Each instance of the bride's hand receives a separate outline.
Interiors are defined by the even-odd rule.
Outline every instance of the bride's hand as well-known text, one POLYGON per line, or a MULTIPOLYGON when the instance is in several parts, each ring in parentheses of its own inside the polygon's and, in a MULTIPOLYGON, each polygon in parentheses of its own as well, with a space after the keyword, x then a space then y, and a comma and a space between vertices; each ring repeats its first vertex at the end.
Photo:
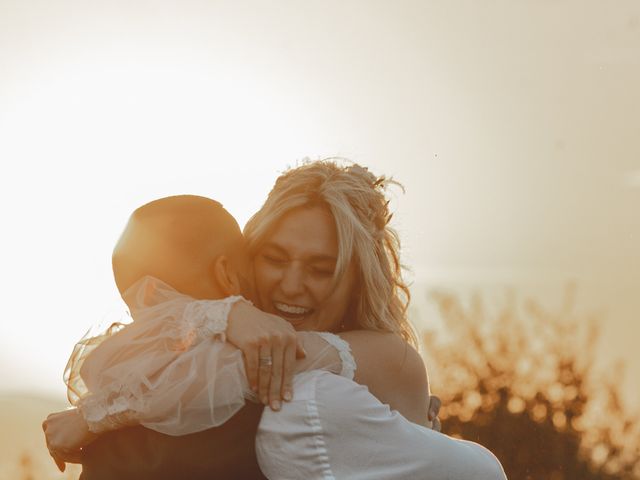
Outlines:
POLYGON ((441 406, 441 401, 439 397, 434 395, 429 395, 428 419, 431 423, 431 428, 436 431, 441 432, 441 423, 438 417, 441 406))
POLYGON ((98 436, 90 431, 81 413, 75 408, 67 410, 50 414, 42 424, 46 439, 48 449, 58 468, 63 472, 65 469, 65 463, 81 463, 81 448, 92 442, 98 436))
POLYGON ((296 358, 304 358, 306 354, 297 339, 295 330, 289 322, 277 316, 263 312, 257 308, 245 302, 236 302, 229 313, 226 334, 228 342, 240 349, 243 353, 247 378, 251 387, 265 405, 270 405, 273 410, 279 410, 282 399, 288 402, 292 397, 292 382, 296 358))

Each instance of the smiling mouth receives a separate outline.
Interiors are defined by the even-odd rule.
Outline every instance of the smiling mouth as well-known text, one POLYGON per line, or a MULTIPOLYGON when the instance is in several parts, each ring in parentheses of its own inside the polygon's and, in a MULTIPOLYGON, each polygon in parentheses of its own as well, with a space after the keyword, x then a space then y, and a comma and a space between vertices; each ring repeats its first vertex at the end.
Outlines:
POLYGON ((293 321, 294 323, 298 323, 306 318, 309 314, 313 312, 313 309, 308 308, 295 305, 292 305, 280 302, 274 302, 273 304, 276 312, 285 319, 293 321))

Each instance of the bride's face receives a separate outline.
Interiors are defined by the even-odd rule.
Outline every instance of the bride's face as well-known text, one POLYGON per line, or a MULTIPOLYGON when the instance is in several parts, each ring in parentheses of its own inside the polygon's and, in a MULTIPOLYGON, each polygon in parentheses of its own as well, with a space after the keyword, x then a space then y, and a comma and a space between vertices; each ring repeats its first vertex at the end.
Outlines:
POLYGON ((334 287, 333 279, 338 253, 338 244, 335 223, 332 215, 327 208, 319 206, 296 208, 282 217, 255 257, 254 262, 254 270, 258 300, 262 309, 286 319, 298 330, 336 331, 345 315, 354 289, 356 275, 352 264, 334 287))

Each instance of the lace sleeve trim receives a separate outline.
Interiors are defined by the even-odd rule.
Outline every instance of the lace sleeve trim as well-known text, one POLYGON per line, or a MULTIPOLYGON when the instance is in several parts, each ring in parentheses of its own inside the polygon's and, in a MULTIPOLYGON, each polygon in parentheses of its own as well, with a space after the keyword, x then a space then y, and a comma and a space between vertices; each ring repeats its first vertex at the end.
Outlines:
POLYGON ((236 302, 241 301, 252 303, 241 296, 231 296, 226 298, 218 300, 195 300, 188 303, 184 310, 181 325, 183 338, 190 338, 194 337, 200 340, 211 339, 218 339, 222 341, 226 341, 226 333, 228 317, 231 308, 236 302))
MULTIPOLYGON (((138 423, 138 419, 147 413, 148 407, 144 391, 145 383, 145 377, 140 378, 133 375, 101 386, 99 390, 94 392, 89 392, 79 399, 77 405, 88 424, 89 430, 96 433, 111 430, 138 423)), ((232 306, 239 301, 250 302, 241 296, 232 296, 217 300, 193 300, 188 302, 182 311, 181 317, 172 333, 178 336, 169 348, 174 351, 185 352, 196 346, 200 342, 211 339, 225 342, 228 316, 232 306)))
POLYGON ((108 395, 90 395, 83 398, 78 402, 77 406, 84 418, 90 431, 96 433, 112 430, 136 424, 139 412, 144 410, 144 401, 130 391, 125 384, 119 384, 118 386, 112 385, 113 390, 108 395))
POLYGON ((354 357, 353 357, 349 343, 335 334, 328 332, 315 332, 318 334, 338 351, 341 361, 341 368, 340 375, 349 379, 353 380, 357 366, 354 357))

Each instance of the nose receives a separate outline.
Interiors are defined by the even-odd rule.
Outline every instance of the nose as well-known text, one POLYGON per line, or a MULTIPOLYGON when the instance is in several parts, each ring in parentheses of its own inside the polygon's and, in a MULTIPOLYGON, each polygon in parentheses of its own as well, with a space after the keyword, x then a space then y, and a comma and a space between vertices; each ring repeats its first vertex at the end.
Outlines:
POLYGON ((293 298, 303 293, 304 291, 304 270, 301 265, 292 262, 283 270, 280 282, 280 290, 286 297, 293 298))

